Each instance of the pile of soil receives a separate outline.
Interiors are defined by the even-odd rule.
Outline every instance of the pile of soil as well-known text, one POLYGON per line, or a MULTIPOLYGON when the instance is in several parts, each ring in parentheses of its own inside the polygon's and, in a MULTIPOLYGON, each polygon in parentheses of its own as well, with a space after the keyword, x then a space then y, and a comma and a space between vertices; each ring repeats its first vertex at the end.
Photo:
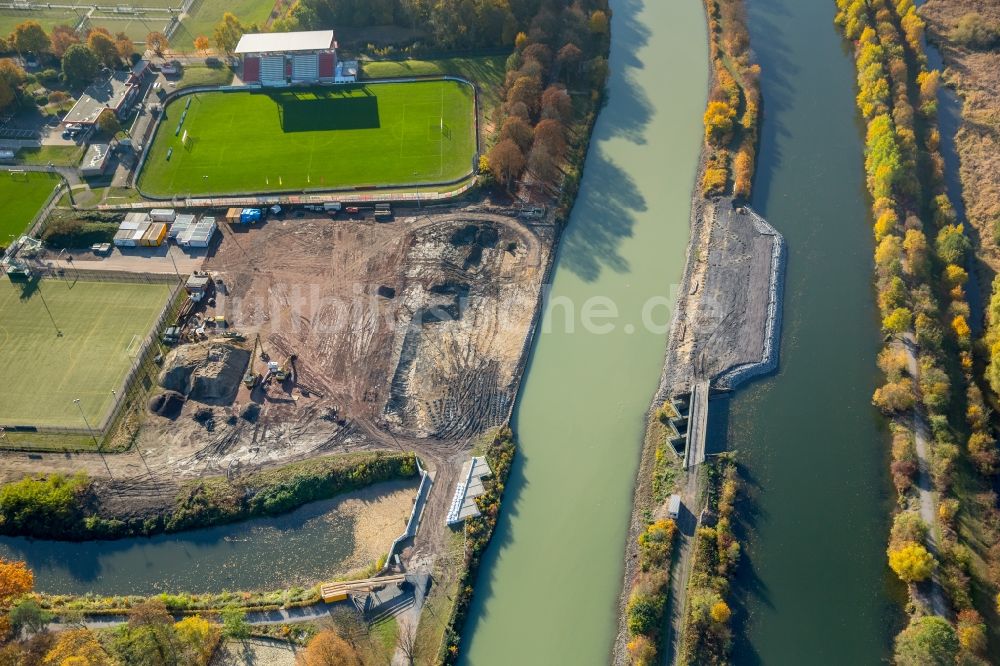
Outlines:
POLYGON ((152 397, 148 404, 149 411, 156 415, 171 419, 177 418, 180 414, 185 400, 185 396, 178 392, 170 390, 166 390, 152 397))
POLYGON ((230 342, 210 341, 202 343, 182 346, 172 351, 167 358, 159 378, 160 385, 167 390, 177 392, 191 399, 206 403, 229 403, 234 399, 250 359, 251 352, 230 342))

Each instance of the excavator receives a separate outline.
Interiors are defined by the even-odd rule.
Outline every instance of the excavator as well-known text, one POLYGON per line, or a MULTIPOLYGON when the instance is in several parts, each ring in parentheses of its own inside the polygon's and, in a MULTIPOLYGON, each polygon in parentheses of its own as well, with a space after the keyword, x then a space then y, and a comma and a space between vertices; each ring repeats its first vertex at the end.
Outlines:
POLYGON ((276 361, 268 361, 269 378, 273 378, 279 382, 283 382, 291 377, 294 382, 295 374, 295 362, 297 358, 296 354, 291 354, 283 365, 279 365, 276 361))
POLYGON ((267 357, 265 353, 258 333, 255 337, 254 346, 248 368, 243 378, 243 384, 252 391, 261 379, 261 375, 255 372, 255 363, 258 356, 258 349, 262 360, 266 360, 267 357))

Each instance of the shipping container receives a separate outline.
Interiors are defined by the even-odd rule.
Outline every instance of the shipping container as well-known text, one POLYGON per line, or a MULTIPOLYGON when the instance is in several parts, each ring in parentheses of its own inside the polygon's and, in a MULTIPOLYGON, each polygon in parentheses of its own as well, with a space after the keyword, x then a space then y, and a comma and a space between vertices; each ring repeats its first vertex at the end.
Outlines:
POLYGON ((175 209, 154 209, 150 211, 149 215, 152 220, 158 222, 174 222, 176 215, 175 209))

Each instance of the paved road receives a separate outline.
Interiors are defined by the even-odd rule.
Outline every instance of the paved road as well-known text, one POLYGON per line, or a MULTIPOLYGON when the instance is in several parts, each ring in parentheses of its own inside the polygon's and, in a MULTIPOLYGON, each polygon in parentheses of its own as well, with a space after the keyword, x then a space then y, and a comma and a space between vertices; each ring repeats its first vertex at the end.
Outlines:
MULTIPOLYGON (((938 554, 937 535, 937 515, 936 498, 930 473, 929 428, 919 403, 912 414, 912 426, 915 438, 915 448, 918 460, 918 475, 917 484, 921 517, 928 527, 926 547, 936 558, 938 554)), ((912 332, 906 332, 902 345, 907 357, 908 371, 919 388, 919 365, 917 357, 918 348, 912 332)), ((934 614, 947 617, 948 609, 936 571, 931 582, 930 601, 934 614)))

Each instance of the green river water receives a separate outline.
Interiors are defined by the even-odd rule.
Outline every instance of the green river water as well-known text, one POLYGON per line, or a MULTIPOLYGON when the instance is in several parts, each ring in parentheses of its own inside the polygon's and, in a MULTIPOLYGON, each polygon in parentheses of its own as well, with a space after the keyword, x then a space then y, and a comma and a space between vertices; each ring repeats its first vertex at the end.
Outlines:
MULTIPOLYGON (((702 0, 612 0, 614 18, 608 102, 598 120, 579 198, 561 243, 546 308, 514 419, 521 448, 507 490, 496 536, 484 559, 466 632, 465 663, 476 665, 606 664, 613 644, 625 538, 646 410, 659 376, 674 289, 682 273, 708 73, 706 29, 702 0), (618 317, 594 318, 613 304, 618 317)), ((764 121, 753 205, 787 237, 789 254, 780 372, 712 405, 711 444, 739 450, 749 493, 738 508, 746 555, 735 583, 737 664, 875 664, 885 657, 900 619, 884 560, 889 496, 885 433, 870 403, 879 335, 871 283, 872 241, 862 174, 861 131, 854 108, 854 71, 849 53, 833 26, 834 0, 748 0, 753 45, 763 69, 764 121)), ((272 585, 321 577, 330 566, 329 531, 348 533, 350 526, 330 523, 322 503, 281 518, 147 540, 83 544, 57 544, 0 538, 0 555, 24 557, 33 565, 43 590, 111 593, 272 585)))
MULTIPOLYGON (((614 0, 608 101, 597 122, 579 197, 561 243, 546 311, 518 404, 514 425, 520 446, 494 540, 484 557, 466 635, 465 661, 476 666, 523 664, 607 664, 612 644, 621 582, 623 549, 644 426, 644 413, 656 388, 665 348, 666 330, 651 330, 642 324, 643 305, 672 295, 682 273, 689 226, 690 197, 701 139, 701 118, 707 93, 707 30, 701 0, 614 0), (620 314, 609 333, 587 332, 581 324, 581 313, 591 297, 608 298, 620 314), (566 318, 566 301, 575 305, 576 319, 566 318)), ((653 308, 656 324, 669 321, 668 307, 653 308)))

